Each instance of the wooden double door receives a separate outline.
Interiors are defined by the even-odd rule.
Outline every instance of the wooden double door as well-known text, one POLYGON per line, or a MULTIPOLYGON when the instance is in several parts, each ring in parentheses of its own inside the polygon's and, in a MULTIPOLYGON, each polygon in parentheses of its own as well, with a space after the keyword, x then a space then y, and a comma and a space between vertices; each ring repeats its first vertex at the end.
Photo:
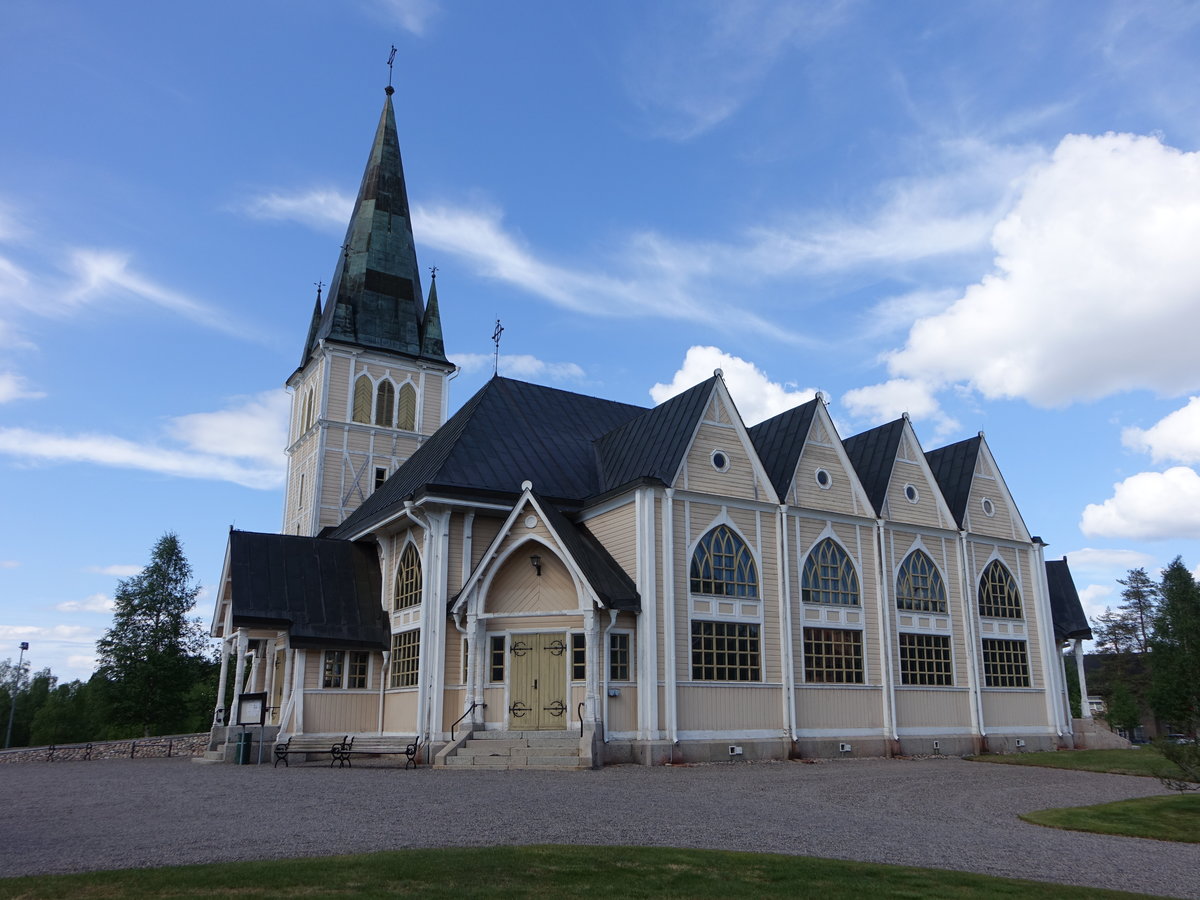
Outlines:
POLYGON ((511 730, 566 730, 570 717, 567 695, 567 667, 570 657, 565 632, 552 633, 520 634, 511 636, 509 647, 509 694, 510 700, 508 726, 511 730))

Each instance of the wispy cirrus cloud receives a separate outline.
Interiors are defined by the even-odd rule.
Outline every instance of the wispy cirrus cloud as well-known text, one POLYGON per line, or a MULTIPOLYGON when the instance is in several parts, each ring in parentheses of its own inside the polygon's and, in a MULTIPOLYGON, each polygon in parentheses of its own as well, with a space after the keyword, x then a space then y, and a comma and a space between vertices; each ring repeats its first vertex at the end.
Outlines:
POLYGON ((10 372, 0 372, 0 404, 22 399, 37 399, 45 396, 44 392, 30 388, 25 377, 17 373, 9 371, 10 372))
POLYGON ((110 613, 113 609, 113 599, 107 595, 101 593, 97 593, 88 596, 79 601, 67 601, 56 605, 55 609, 61 612, 75 613, 79 612, 92 613, 110 613))
POLYGON ((143 567, 136 565, 117 565, 97 566, 89 566, 85 567, 84 571, 118 577, 130 577, 140 573, 143 567))
POLYGON ((283 391, 269 391, 253 397, 238 399, 224 410, 180 416, 169 421, 164 439, 152 442, 138 442, 112 435, 97 433, 73 434, 42 432, 21 428, 0 428, 0 452, 31 465, 79 463, 145 471, 168 476, 225 481, 256 489, 274 489, 282 484, 286 466, 284 452, 289 399, 283 391))
POLYGON ((435 0, 359 0, 361 7, 374 18, 398 25, 416 36, 425 36, 432 22, 440 12, 440 4, 435 0))
MULTIPOLYGON (((578 364, 571 362, 549 362, 528 354, 501 354, 499 358, 499 372, 503 375, 522 379, 537 378, 545 378, 555 381, 570 381, 579 380, 585 377, 585 372, 578 364)), ((452 353, 448 356, 465 372, 469 374, 488 370, 494 365, 494 356, 487 354, 463 353, 452 353)))

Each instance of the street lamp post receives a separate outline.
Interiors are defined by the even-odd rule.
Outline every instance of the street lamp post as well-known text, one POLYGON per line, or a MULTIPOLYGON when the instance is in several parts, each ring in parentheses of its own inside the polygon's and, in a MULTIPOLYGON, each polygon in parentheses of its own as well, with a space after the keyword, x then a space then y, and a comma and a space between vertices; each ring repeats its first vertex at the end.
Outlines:
POLYGON ((10 699, 10 712, 5 741, 5 750, 9 748, 11 744, 12 733, 16 703, 17 694, 19 687, 20 678, 23 668, 23 653, 29 649, 29 642, 21 642, 18 665, 16 669, 13 681, 13 688, 10 699))

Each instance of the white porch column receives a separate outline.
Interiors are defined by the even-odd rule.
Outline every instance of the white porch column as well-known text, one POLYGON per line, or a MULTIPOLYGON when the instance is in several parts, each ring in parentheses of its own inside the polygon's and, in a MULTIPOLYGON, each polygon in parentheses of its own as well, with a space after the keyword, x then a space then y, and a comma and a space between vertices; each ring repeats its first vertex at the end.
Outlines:
MULTIPOLYGON (((481 651, 479 639, 478 619, 476 614, 469 612, 466 617, 465 633, 467 660, 464 705, 464 711, 471 708, 471 704, 475 702, 482 702, 482 697, 478 692, 478 687, 481 651)), ((473 723, 478 720, 473 712, 469 719, 473 723)))
POLYGON ((293 669, 293 689, 295 698, 294 707, 294 718, 295 724, 294 733, 304 733, 304 703, 305 655, 306 651, 297 649, 292 651, 295 658, 293 669))
POLYGON ((658 722, 658 684, 659 680, 658 647, 659 638, 657 627, 659 599, 657 593, 654 501, 655 497, 653 489, 639 488, 635 495, 636 569, 636 582, 641 601, 641 609, 637 623, 638 651, 638 739, 653 740, 660 736, 658 722))
POLYGON ((289 641, 285 637, 283 650, 284 658, 284 671, 282 677, 282 689, 279 716, 279 722, 282 729, 284 723, 283 718, 284 709, 286 710, 293 696, 292 673, 294 652, 288 646, 289 641))
POLYGON ((235 689, 231 705, 230 724, 235 724, 237 721, 240 702, 239 697, 244 688, 245 658, 248 642, 247 632, 244 628, 238 627, 236 635, 235 651, 236 655, 234 685, 235 689))
POLYGON ((1073 641, 1073 651, 1076 663, 1080 694, 1080 714, 1082 719, 1091 719, 1092 715, 1088 698, 1088 692, 1084 667, 1082 639, 1076 637, 1073 641))
POLYGON ((594 607, 588 609, 584 615, 586 672, 585 687, 585 720, 595 723, 598 717, 598 687, 604 654, 599 638, 598 616, 594 607))
POLYGON ((222 640, 221 649, 221 659, 219 677, 219 684, 214 712, 214 725, 219 726, 224 724, 224 705, 228 682, 228 662, 231 639, 227 637, 222 640))
POLYGON ((257 643, 251 659, 251 668, 248 683, 249 692, 262 691, 261 678, 261 667, 263 644, 261 641, 257 643))

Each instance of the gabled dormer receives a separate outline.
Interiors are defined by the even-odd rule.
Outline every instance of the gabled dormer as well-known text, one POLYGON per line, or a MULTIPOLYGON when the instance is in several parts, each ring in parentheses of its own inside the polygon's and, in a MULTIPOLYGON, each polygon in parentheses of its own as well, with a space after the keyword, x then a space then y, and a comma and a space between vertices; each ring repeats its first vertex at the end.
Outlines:
POLYGON ((1030 535, 981 431, 977 436, 928 452, 926 457, 947 501, 952 514, 961 529, 979 535, 1029 542, 1030 535))
POLYGON ((823 400, 816 398, 750 428, 749 432, 781 502, 794 506, 853 515, 874 517, 875 513, 837 432, 823 400))
POLYGON ((909 419, 906 415, 894 421, 846 439, 843 443, 848 456, 860 478, 872 506, 879 517, 892 522, 953 530, 957 530, 957 525, 923 452, 909 419))

